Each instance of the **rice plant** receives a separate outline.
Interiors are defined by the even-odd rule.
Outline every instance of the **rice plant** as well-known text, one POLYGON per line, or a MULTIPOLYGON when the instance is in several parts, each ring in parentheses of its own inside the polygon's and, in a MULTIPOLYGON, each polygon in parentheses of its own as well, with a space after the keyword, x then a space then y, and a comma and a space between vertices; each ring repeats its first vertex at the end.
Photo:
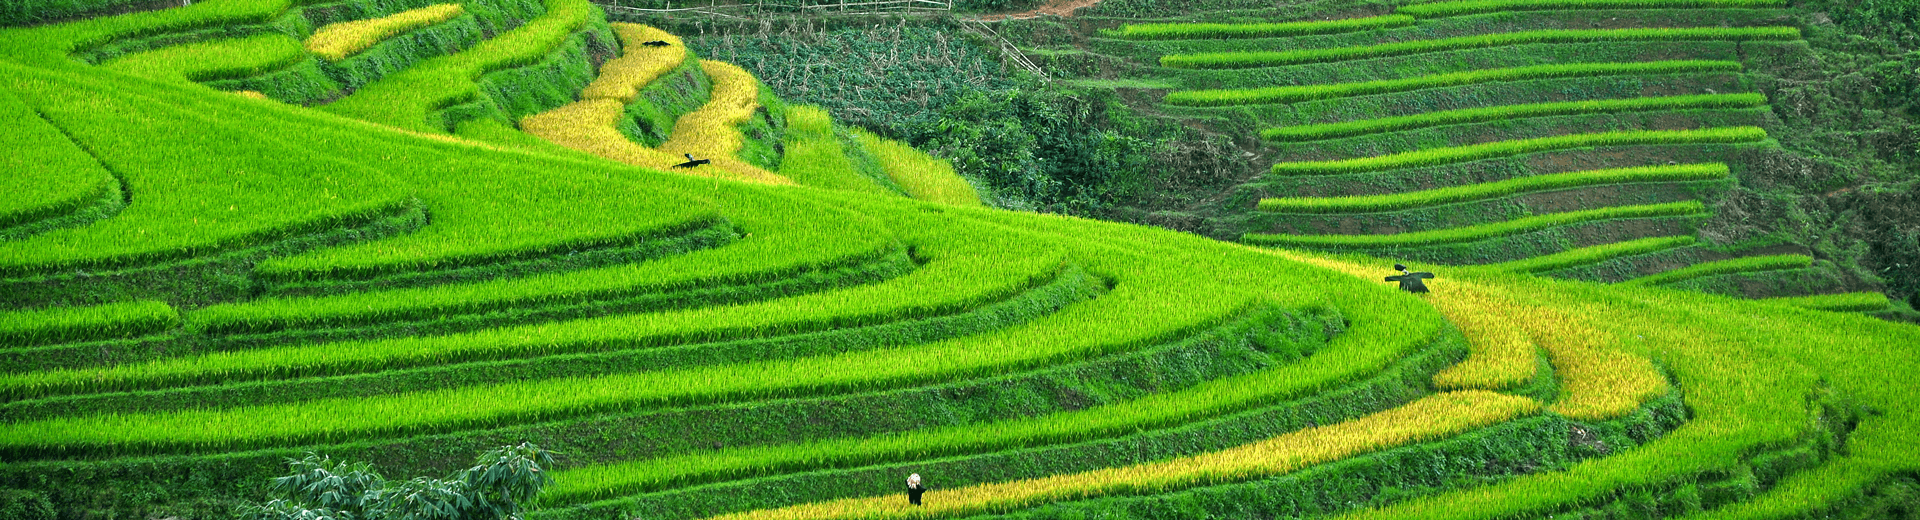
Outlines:
POLYGON ((1594 264, 1611 259, 1654 252, 1692 245, 1697 240, 1691 235, 1646 238, 1574 249, 1557 253, 1491 265, 1491 267, 1522 273, 1540 273, 1572 267, 1594 264))
POLYGON ((1333 123, 1301 125, 1262 130, 1262 137, 1269 140, 1287 142, 1322 140, 1450 125, 1509 120, 1521 118, 1584 114, 1605 114, 1648 111, 1759 107, 1767 104, 1766 97, 1761 94, 1711 94, 1580 101, 1499 106, 1419 113, 1414 115, 1333 123))
POLYGON ((1813 260, 1810 256, 1788 254, 1744 257, 1701 263, 1628 280, 1621 283, 1627 285, 1661 285, 1708 276, 1761 271, 1806 268, 1812 266, 1813 260))
MULTIPOLYGON (((1636 130, 1564 135, 1530 139, 1503 141, 1453 147, 1424 149, 1387 155, 1337 160, 1275 163, 1270 170, 1274 175, 1327 175, 1361 173, 1465 162, 1552 151, 1611 146, 1756 142, 1767 138, 1766 132, 1758 127, 1723 127, 1694 130, 1636 130)), ((1632 172, 1620 175, 1633 176, 1632 172)))
POLYGON ((1146 464, 928 492, 925 506, 914 506, 894 496, 848 499, 718 516, 714 520, 751 520, 954 517, 1005 511, 1046 502, 1091 498, 1111 494, 1171 491, 1188 487, 1267 477, 1390 447, 1442 438, 1537 412, 1539 405, 1532 400, 1483 391, 1464 391, 1437 395, 1388 411, 1337 424, 1313 428, 1218 452, 1146 464))
POLYGON ((1380 29, 1386 29, 1410 26, 1415 22, 1415 17, 1397 14, 1372 17, 1327 21, 1228 24, 1222 23, 1174 23, 1128 24, 1116 30, 1107 30, 1103 32, 1106 36, 1130 40, 1160 40, 1282 37, 1353 32, 1380 29))
POLYGON ((888 177, 915 199, 959 206, 978 207, 983 205, 975 188, 969 181, 955 172, 951 163, 893 140, 883 138, 863 129, 853 128, 852 132, 863 149, 876 157, 888 177))
POLYGON ((1801 35, 1795 27, 1764 27, 1716 28, 1561 29, 1515 32, 1430 40, 1405 41, 1368 46, 1261 52, 1234 52, 1164 55, 1159 60, 1161 67, 1197 69, 1237 69, 1390 57, 1424 53, 1530 44, 1564 43, 1656 41, 1714 41, 1799 40, 1801 35))
POLYGON ((1724 163, 1702 163, 1696 164, 1653 166, 1572 172, 1531 176, 1478 184, 1390 194, 1337 197, 1262 198, 1258 204, 1259 211, 1283 213, 1322 213, 1333 214, 1395 211, 1509 196, 1516 194, 1616 184, 1724 179, 1731 173, 1724 163))
POLYGON ((1886 310, 1890 305, 1886 294, 1875 292, 1851 292, 1847 293, 1769 298, 1762 301, 1818 310, 1840 312, 1874 312, 1886 310))
POLYGON ((1596 9, 1705 9, 1718 8, 1749 9, 1786 7, 1787 3, 1783 0, 1461 0, 1423 3, 1402 6, 1394 10, 1396 14, 1408 15, 1420 18, 1432 18, 1512 11, 1596 9))
POLYGON ((11 347, 132 337, 165 331, 178 325, 181 319, 174 308, 161 301, 135 301, 84 307, 58 307, 0 312, 0 347, 11 347))
POLYGON ((74 212, 114 192, 117 179, 55 127, 10 93, 0 93, 0 117, 16 126, 0 134, 0 148, 11 150, 36 150, 36 154, 0 154, 0 170, 9 174, 0 176, 0 230, 74 212))
POLYGON ((1575 63, 1478 70, 1398 79, 1329 84, 1270 87, 1254 89, 1193 90, 1171 92, 1162 99, 1165 103, 1184 106, 1225 106, 1295 102, 1390 93, 1497 82, 1584 77, 1712 72, 1737 72, 1743 69, 1739 62, 1729 61, 1682 60, 1632 63, 1575 63))
POLYGON ((1469 242, 1541 230, 1578 223, 1617 219, 1671 217, 1701 215, 1707 211, 1704 205, 1696 200, 1672 203, 1611 207, 1537 215, 1496 223, 1428 231, 1383 235, 1290 235, 1250 233, 1243 235, 1242 241, 1258 245, 1288 247, 1329 247, 1362 249, 1429 246, 1469 242))
POLYGON ((304 47, 311 52, 329 61, 338 62, 396 35, 452 19, 465 13, 460 4, 449 3, 428 6, 401 12, 379 18, 336 23, 319 28, 303 42, 304 47))

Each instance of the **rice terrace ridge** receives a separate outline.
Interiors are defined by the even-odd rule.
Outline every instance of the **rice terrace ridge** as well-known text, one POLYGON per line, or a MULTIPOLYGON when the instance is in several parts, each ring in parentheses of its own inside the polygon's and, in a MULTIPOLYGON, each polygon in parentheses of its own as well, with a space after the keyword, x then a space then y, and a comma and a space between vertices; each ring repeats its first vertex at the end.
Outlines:
POLYGON ((509 0, 0 0, 0 518, 30 520, 1180 519, 1920 519, 1920 130, 1920 5, 1864 0, 1839 19, 1827 0, 1169 0, 880 2, 714 2, 703 10, 644 0, 509 0), (1861 114, 1828 133, 1815 123, 1838 105, 1861 114), (1859 74, 1878 74, 1874 89, 1843 92, 1859 74), (1841 62, 1865 72, 1812 81, 1841 62))

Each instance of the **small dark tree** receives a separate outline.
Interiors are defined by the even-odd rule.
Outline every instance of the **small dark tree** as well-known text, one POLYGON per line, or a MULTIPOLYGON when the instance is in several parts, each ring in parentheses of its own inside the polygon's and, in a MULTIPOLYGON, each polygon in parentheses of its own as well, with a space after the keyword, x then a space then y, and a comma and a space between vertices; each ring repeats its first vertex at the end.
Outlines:
POLYGON ((263 504, 243 506, 238 513, 239 520, 520 520, 523 515, 522 505, 530 503, 551 480, 542 468, 553 465, 553 453, 527 442, 514 446, 504 446, 479 455, 475 466, 441 479, 421 477, 405 481, 388 481, 365 463, 349 463, 310 453, 303 459, 289 459, 291 474, 274 480, 271 489, 282 496, 263 504))

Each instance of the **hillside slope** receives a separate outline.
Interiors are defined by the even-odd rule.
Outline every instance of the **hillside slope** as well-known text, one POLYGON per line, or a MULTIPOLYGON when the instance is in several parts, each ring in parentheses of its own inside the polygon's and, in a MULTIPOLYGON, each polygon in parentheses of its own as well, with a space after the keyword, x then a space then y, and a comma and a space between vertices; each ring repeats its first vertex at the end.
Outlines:
POLYGON ((609 24, 584 0, 466 2, 419 21, 424 3, 207 0, 190 6, 0 32, 0 102, 18 190, 0 195, 12 231, 0 245, 0 511, 60 518, 227 518, 304 452, 375 463, 385 475, 444 475, 490 447, 527 440, 565 454, 531 519, 700 518, 1215 517, 1538 518, 1563 516, 1785 518, 1911 511, 1920 450, 1920 329, 1858 315, 1659 288, 1540 278, 1488 266, 1449 269, 1420 297, 1381 283, 1390 261, 1253 247, 1141 226, 980 208, 933 159, 788 107, 729 64, 696 60, 656 28, 609 24), (319 26, 370 19, 359 53, 325 64, 302 44, 319 26), (905 505, 898 482, 915 472, 933 483, 924 509, 905 505), (649 162, 674 151, 714 161, 682 168, 649 162))

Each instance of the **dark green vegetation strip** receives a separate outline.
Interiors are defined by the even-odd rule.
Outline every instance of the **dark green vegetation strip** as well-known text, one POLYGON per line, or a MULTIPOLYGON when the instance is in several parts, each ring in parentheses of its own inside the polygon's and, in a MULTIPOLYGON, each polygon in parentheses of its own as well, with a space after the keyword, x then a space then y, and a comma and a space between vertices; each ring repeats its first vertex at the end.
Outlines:
POLYGON ((1167 104, 1189 106, 1225 106, 1295 102, 1390 93, 1484 83, 1580 77, 1665 74, 1720 71, 1737 72, 1742 70, 1742 64, 1734 61, 1681 60, 1635 63, 1580 63, 1477 70, 1398 79, 1346 83, 1241 89, 1175 91, 1166 95, 1163 101, 1167 104))
POLYGON ((1166 55, 1160 58, 1160 65, 1172 68, 1215 69, 1252 68, 1397 56, 1455 50, 1544 43, 1624 42, 1631 41, 1736 41, 1767 40, 1784 41, 1801 39, 1799 29, 1792 27, 1757 27, 1753 28, 1664 28, 1526 31, 1444 39, 1400 42, 1369 46, 1270 52, 1240 52, 1166 55))
POLYGON ((1571 250, 1559 253, 1492 265, 1492 267, 1527 273, 1540 273, 1579 266, 1589 265, 1617 258, 1660 251, 1692 245, 1697 240, 1692 235, 1681 236, 1655 237, 1607 244, 1571 250))
POLYGON ((1411 247, 1468 242, 1540 230, 1577 223, 1618 219, 1695 215, 1707 213, 1706 207, 1697 200, 1665 204, 1613 207, 1557 213, 1522 218, 1493 224, 1393 235, 1281 235, 1250 233, 1243 236, 1243 241, 1254 244, 1272 246, 1337 246, 1355 248, 1411 247))
POLYGON ((1396 9, 1395 13, 1424 18, 1431 18, 1510 11, 1545 10, 1604 9, 1701 9, 1724 8, 1777 8, 1786 7, 1786 0, 1465 0, 1424 3, 1402 6, 1396 9))
POLYGON ((1727 127, 1696 130, 1636 130, 1566 135, 1522 140, 1502 141, 1455 147, 1425 149, 1388 155, 1339 160, 1276 163, 1270 170, 1276 175, 1324 175, 1360 173, 1474 161, 1548 151, 1610 146, 1756 142, 1766 139, 1767 133, 1760 127, 1727 127))
POLYGON ((1718 94, 1594 100, 1485 107, 1421 113, 1414 115, 1334 123, 1302 125, 1266 129, 1261 132, 1263 138, 1276 141, 1311 141, 1424 128, 1436 126, 1511 120, 1521 118, 1582 114, 1601 114, 1643 111, 1758 107, 1768 104, 1765 95, 1756 93, 1743 94, 1718 94))
POLYGON ((1480 184, 1392 194, 1343 197, 1270 198, 1260 200, 1258 207, 1260 211, 1295 213, 1359 213, 1393 211, 1508 196, 1519 193, 1613 184, 1722 179, 1731 174, 1723 163, 1709 163, 1586 171, 1532 176, 1480 184))
POLYGON ((1136 40, 1217 39, 1226 38, 1263 38, 1340 33, 1411 26, 1415 21, 1412 16, 1398 15, 1383 16, 1329 21, 1237 24, 1195 23, 1129 24, 1115 30, 1104 31, 1105 35, 1121 39, 1136 40))
POLYGON ((1770 255, 1738 258, 1702 263, 1622 282, 1631 285, 1660 285, 1709 276, 1737 273, 1761 271, 1806 268, 1812 266, 1814 258, 1804 255, 1770 255))

